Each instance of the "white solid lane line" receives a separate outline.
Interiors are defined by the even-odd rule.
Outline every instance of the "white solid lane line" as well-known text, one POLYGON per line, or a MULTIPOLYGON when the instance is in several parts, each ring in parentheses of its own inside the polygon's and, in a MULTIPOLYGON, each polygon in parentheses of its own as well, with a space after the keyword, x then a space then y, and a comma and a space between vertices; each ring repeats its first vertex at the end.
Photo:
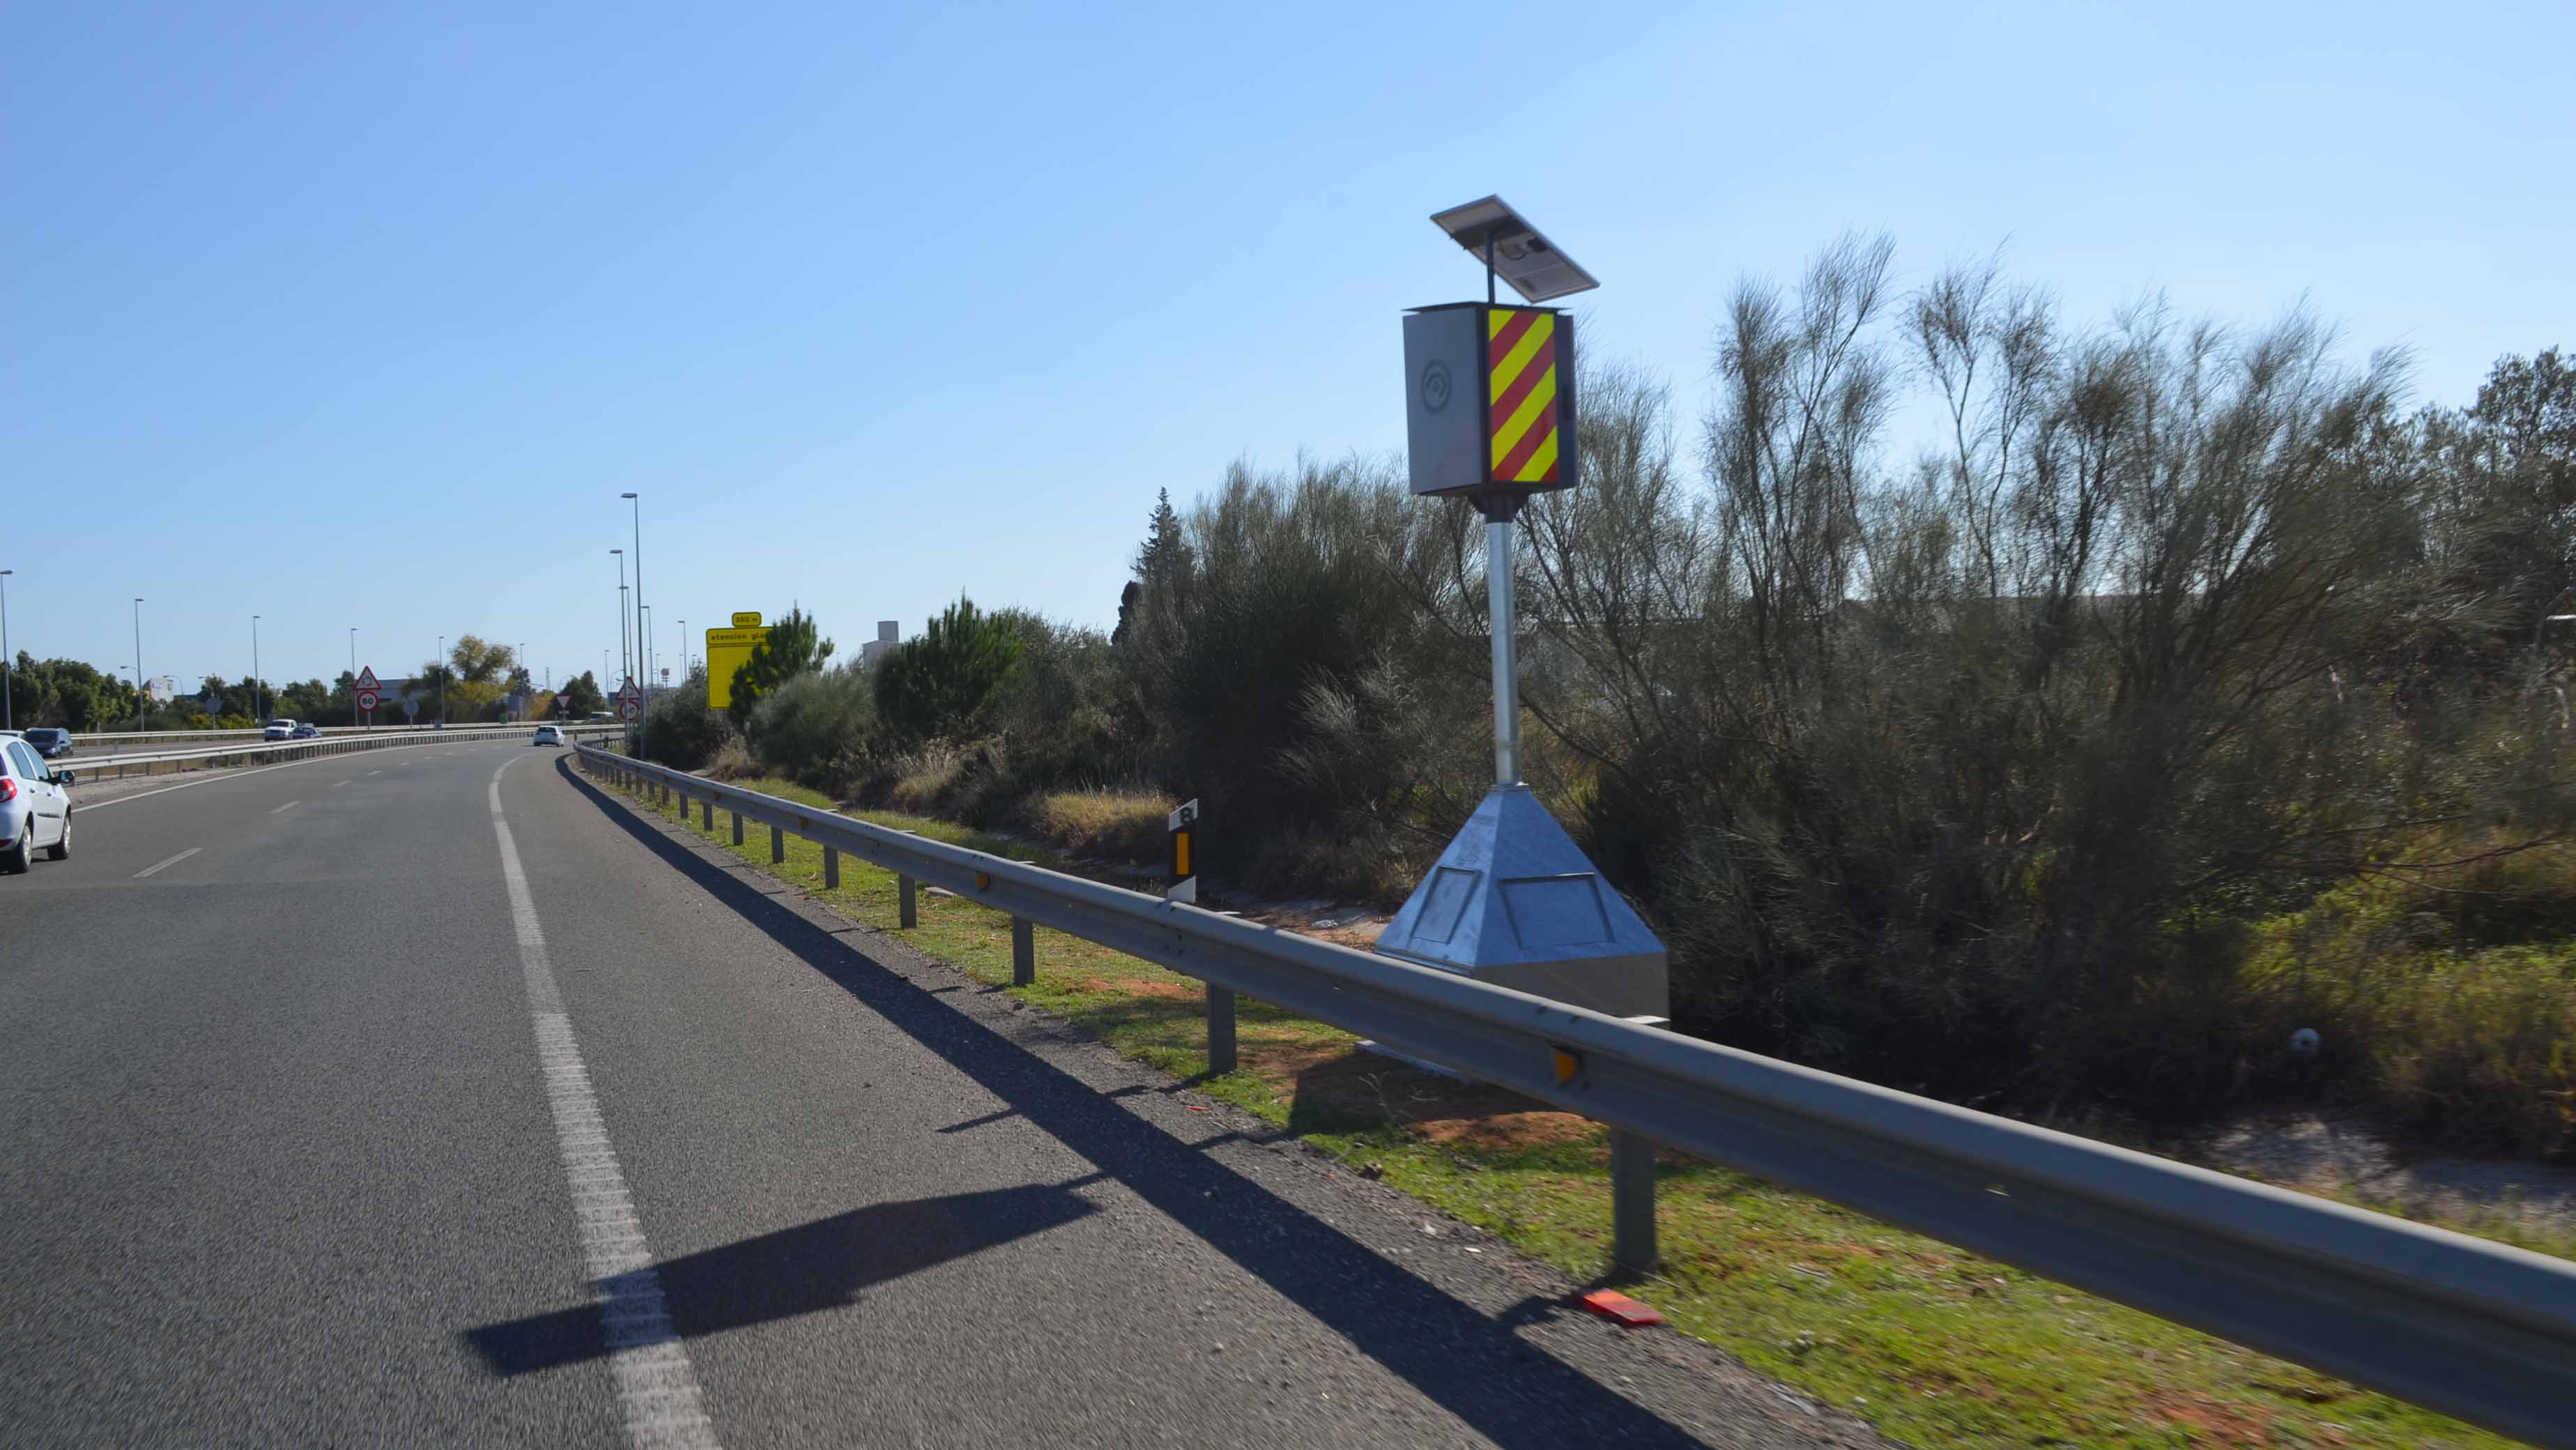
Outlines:
POLYGON ((300 800, 292 800, 272 809, 269 814, 277 814, 293 808, 300 804, 300 800))
POLYGON ((190 847, 166 859, 135 873, 133 879, 147 878, 200 852, 203 847, 190 847))
POLYGON ((663 1290, 561 999, 525 874, 501 805, 498 783, 516 759, 495 768, 487 794, 562 1164, 571 1190, 578 1233, 594 1288, 628 1439, 639 1450, 715 1450, 718 1444, 687 1353, 671 1325, 663 1290))

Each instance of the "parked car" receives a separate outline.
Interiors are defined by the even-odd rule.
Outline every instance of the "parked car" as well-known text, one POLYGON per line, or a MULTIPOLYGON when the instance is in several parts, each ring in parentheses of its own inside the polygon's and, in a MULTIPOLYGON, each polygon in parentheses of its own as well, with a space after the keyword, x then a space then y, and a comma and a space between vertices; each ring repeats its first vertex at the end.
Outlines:
POLYGON ((42 847, 50 859, 58 861, 69 858, 70 772, 47 764, 19 732, 0 733, 0 873, 15 874, 30 871, 37 848, 42 847))
POLYGON ((320 739, 323 733, 319 727, 309 723, 295 725, 291 733, 291 739, 320 739))
POLYGON ((565 734, 561 727, 555 724, 541 724, 536 728, 532 744, 562 746, 567 743, 565 734))
POLYGON ((282 717, 269 721, 263 729, 263 739, 269 741, 282 741, 296 738, 300 723, 292 719, 282 717))
POLYGON ((75 754, 71 731, 56 727, 34 727, 21 732, 29 745, 37 750, 41 758, 48 760, 70 757, 75 754))

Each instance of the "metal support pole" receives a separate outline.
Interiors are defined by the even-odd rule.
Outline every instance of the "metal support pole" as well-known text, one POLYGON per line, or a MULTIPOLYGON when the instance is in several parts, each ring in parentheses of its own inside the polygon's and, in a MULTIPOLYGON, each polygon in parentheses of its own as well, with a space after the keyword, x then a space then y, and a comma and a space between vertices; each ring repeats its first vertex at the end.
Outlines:
POLYGON ((1035 979, 1033 925, 1027 918, 1013 917, 1012 923, 1013 983, 1016 987, 1032 985, 1035 979))
POLYGON ((1623 1274, 1644 1275, 1654 1272, 1659 1261, 1655 1207, 1656 1191, 1654 1146, 1650 1140, 1630 1131, 1613 1128, 1611 1135, 1611 1163, 1614 1267, 1623 1274))
POLYGON ((827 890, 839 889, 840 881, 839 854, 836 848, 827 845, 824 849, 824 885, 827 890))
POLYGON ((918 927, 918 916, 915 880, 907 875, 898 875, 899 927, 905 929, 918 927))
POLYGON ((1211 984, 1206 989, 1207 1037, 1209 1072, 1213 1075, 1232 1073, 1237 1066, 1235 995, 1232 990, 1211 984))
POLYGON ((1495 740, 1495 777, 1497 785, 1510 786, 1520 782, 1520 747, 1513 575, 1515 532, 1510 514, 1488 518, 1488 571, 1489 621, 1495 740))
POLYGON ((744 844, 745 833, 743 817, 739 811, 732 811, 731 816, 731 844, 738 847, 744 844))
POLYGON ((779 864, 785 861, 784 833, 782 828, 773 825, 770 830, 771 864, 779 864))
POLYGON ((712 832, 715 826, 714 819, 714 803, 711 797, 702 802, 702 819, 701 828, 708 832, 712 832))

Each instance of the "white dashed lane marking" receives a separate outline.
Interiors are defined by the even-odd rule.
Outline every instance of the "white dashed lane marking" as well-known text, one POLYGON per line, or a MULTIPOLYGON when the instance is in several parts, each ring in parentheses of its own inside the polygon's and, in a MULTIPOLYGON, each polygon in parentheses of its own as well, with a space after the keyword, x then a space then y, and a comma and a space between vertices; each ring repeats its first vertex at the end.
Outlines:
POLYGON ((147 878, 200 852, 203 847, 191 847, 135 873, 133 879, 147 878))
POLYGON ((718 1443, 688 1356, 671 1323, 663 1289, 566 1014, 523 868, 501 806, 498 781, 516 760, 503 763, 490 777, 488 796, 561 1161, 574 1201, 577 1230, 594 1288, 628 1439, 641 1450, 714 1450, 718 1443))

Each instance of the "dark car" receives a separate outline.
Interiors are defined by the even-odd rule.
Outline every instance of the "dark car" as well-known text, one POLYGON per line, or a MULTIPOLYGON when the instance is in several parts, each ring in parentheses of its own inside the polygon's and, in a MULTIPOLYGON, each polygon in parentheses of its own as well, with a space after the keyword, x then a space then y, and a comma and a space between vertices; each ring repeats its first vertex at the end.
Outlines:
POLYGON ((75 752, 71 731, 54 727, 38 727, 25 730, 22 735, 26 743, 38 751, 41 757, 49 760, 72 756, 75 752))
POLYGON ((321 737, 322 731, 316 726, 308 723, 298 725, 292 733, 291 739, 316 739, 321 737))

